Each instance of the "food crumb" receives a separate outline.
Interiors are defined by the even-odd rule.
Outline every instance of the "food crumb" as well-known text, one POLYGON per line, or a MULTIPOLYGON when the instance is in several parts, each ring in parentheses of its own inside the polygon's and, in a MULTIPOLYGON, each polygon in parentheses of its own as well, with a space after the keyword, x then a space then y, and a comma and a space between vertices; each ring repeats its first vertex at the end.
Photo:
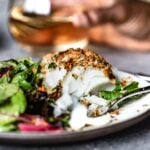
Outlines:
POLYGON ((148 107, 150 105, 146 104, 141 105, 144 107, 148 107))
POLYGON ((110 113, 110 114, 115 115, 119 115, 120 113, 120 111, 119 110, 115 110, 111 112, 110 113))

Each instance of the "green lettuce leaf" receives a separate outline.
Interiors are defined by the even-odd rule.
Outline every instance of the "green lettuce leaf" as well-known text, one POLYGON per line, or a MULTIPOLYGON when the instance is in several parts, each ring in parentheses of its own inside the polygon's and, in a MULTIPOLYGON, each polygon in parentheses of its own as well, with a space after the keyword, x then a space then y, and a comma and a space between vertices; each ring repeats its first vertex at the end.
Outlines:
POLYGON ((35 62, 30 58, 24 58, 22 59, 13 59, 4 61, 0 61, 0 132, 3 131, 7 131, 15 129, 15 124, 17 120, 19 115, 25 112, 27 105, 25 93, 29 90, 33 90, 37 86, 36 82, 37 84, 41 79, 39 71, 41 69, 39 68, 40 64, 39 62, 35 62))
POLYGON ((0 125, 0 132, 6 132, 11 131, 16 129, 16 126, 12 124, 6 124, 4 125, 0 125))
POLYGON ((10 99, 10 101, 0 106, 0 113, 14 115, 19 115, 19 114, 24 112, 26 108, 27 105, 26 100, 24 93, 21 89, 19 89, 16 94, 13 95, 10 99))
POLYGON ((31 90, 32 88, 32 87, 31 83, 27 81, 28 74, 27 76, 26 72, 22 72, 20 73, 19 73, 13 78, 12 83, 16 84, 17 85, 23 89, 24 90, 31 90))
POLYGON ((9 84, 7 83, 3 84, 5 83, 1 84, 0 85, 0 103, 1 103, 6 100, 12 96, 16 93, 18 92, 19 87, 14 84, 9 84))
POLYGON ((13 123, 17 121, 17 117, 22 113, 24 113, 25 110, 27 105, 26 100, 24 93, 21 89, 19 89, 16 94, 15 94, 10 98, 9 102, 5 103, 1 105, 0 106, 0 131, 5 131, 7 129, 8 131, 8 129, 12 130, 13 124, 13 123))

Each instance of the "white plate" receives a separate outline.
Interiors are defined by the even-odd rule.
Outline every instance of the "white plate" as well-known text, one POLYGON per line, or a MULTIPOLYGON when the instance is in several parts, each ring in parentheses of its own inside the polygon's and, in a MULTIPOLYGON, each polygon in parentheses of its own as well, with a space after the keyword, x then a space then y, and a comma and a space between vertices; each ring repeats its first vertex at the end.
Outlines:
MULTIPOLYGON (((150 94, 147 94, 147 95, 137 100, 131 102, 131 103, 124 106, 120 108, 119 113, 120 114, 109 114, 107 115, 111 115, 111 119, 112 120, 107 123, 100 126, 94 127, 89 127, 84 130, 80 131, 76 131, 57 133, 58 134, 48 133, 20 133, 12 132, 4 133, 0 133, 0 142, 14 143, 17 144, 28 144, 26 145, 33 144, 54 144, 70 142, 74 142, 86 140, 94 138, 99 137, 119 131, 126 128, 139 122, 150 115, 150 94)), ((139 82, 139 86, 142 87, 150 85, 149 83, 131 74, 114 69, 115 75, 117 78, 121 79, 126 77, 133 78, 134 81, 138 81, 139 82)))

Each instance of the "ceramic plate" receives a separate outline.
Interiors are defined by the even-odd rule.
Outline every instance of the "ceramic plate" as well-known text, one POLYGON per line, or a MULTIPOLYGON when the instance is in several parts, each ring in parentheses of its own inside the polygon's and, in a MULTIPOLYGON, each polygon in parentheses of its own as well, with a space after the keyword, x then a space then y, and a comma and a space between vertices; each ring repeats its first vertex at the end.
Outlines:
MULTIPOLYGON (((81 131, 74 131, 59 133, 52 134, 50 133, 22 133, 12 132, 4 133, 0 133, 0 141, 3 142, 19 144, 56 144, 61 143, 74 142, 86 140, 98 137, 101 137, 124 129, 137 123, 141 121, 150 115, 150 94, 147 94, 147 95, 137 100, 131 102, 131 103, 127 104, 123 107, 120 108, 119 113, 109 114, 110 116, 111 114, 111 121, 108 123, 104 124, 100 126, 87 128, 81 131)), ((115 70, 114 73, 115 74, 117 78, 121 79, 125 77, 133 78, 134 80, 139 82, 139 86, 141 87, 145 86, 150 85, 149 83, 131 74, 126 73, 121 71, 115 70)))

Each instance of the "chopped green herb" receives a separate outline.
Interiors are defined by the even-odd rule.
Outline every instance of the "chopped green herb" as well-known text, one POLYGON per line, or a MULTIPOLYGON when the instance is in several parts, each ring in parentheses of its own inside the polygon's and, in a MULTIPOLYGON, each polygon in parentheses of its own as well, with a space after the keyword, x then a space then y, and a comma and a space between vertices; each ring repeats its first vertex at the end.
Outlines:
POLYGON ((50 106, 52 104, 55 104, 56 100, 54 99, 50 99, 49 102, 50 106))
POLYGON ((99 94, 99 96, 104 98, 104 99, 112 101, 118 99, 116 98, 122 97, 123 94, 119 91, 101 91, 99 94))
POLYGON ((124 91, 128 92, 126 93, 131 93, 139 89, 138 88, 139 83, 135 81, 133 81, 133 82, 124 88, 124 91))
POLYGON ((64 127, 69 127, 70 114, 69 116, 69 114, 65 114, 61 116, 56 118, 53 117, 49 117, 48 120, 50 123, 54 124, 58 125, 56 124, 60 124, 64 127))
POLYGON ((57 64, 53 62, 49 64, 48 67, 50 69, 55 69, 57 66, 57 64))
POLYGON ((18 92, 19 88, 19 87, 14 84, 10 84, 6 83, 8 84, 4 83, 6 84, 0 84, 0 103, 1 103, 11 97, 18 92))
POLYGON ((9 131, 16 130, 16 126, 12 124, 6 124, 4 125, 0 125, 0 132, 5 132, 9 131))
POLYGON ((71 116, 67 115, 63 118, 62 117, 61 123, 62 121, 62 125, 65 127, 68 127, 69 125, 70 117, 71 116))
POLYGON ((56 123, 56 119, 54 117, 50 117, 49 116, 48 121, 53 124, 54 123, 56 123))
POLYGON ((23 72, 19 73, 13 78, 12 83, 16 84, 22 88, 24 90, 28 90, 32 89, 32 87, 31 83, 27 81, 27 76, 29 75, 25 73, 27 72, 23 72))
POLYGON ((121 91, 123 88, 121 83, 119 82, 117 83, 116 84, 116 85, 114 89, 114 91, 121 91))
POLYGON ((78 75, 76 74, 72 74, 72 77, 77 80, 78 79, 78 75))

